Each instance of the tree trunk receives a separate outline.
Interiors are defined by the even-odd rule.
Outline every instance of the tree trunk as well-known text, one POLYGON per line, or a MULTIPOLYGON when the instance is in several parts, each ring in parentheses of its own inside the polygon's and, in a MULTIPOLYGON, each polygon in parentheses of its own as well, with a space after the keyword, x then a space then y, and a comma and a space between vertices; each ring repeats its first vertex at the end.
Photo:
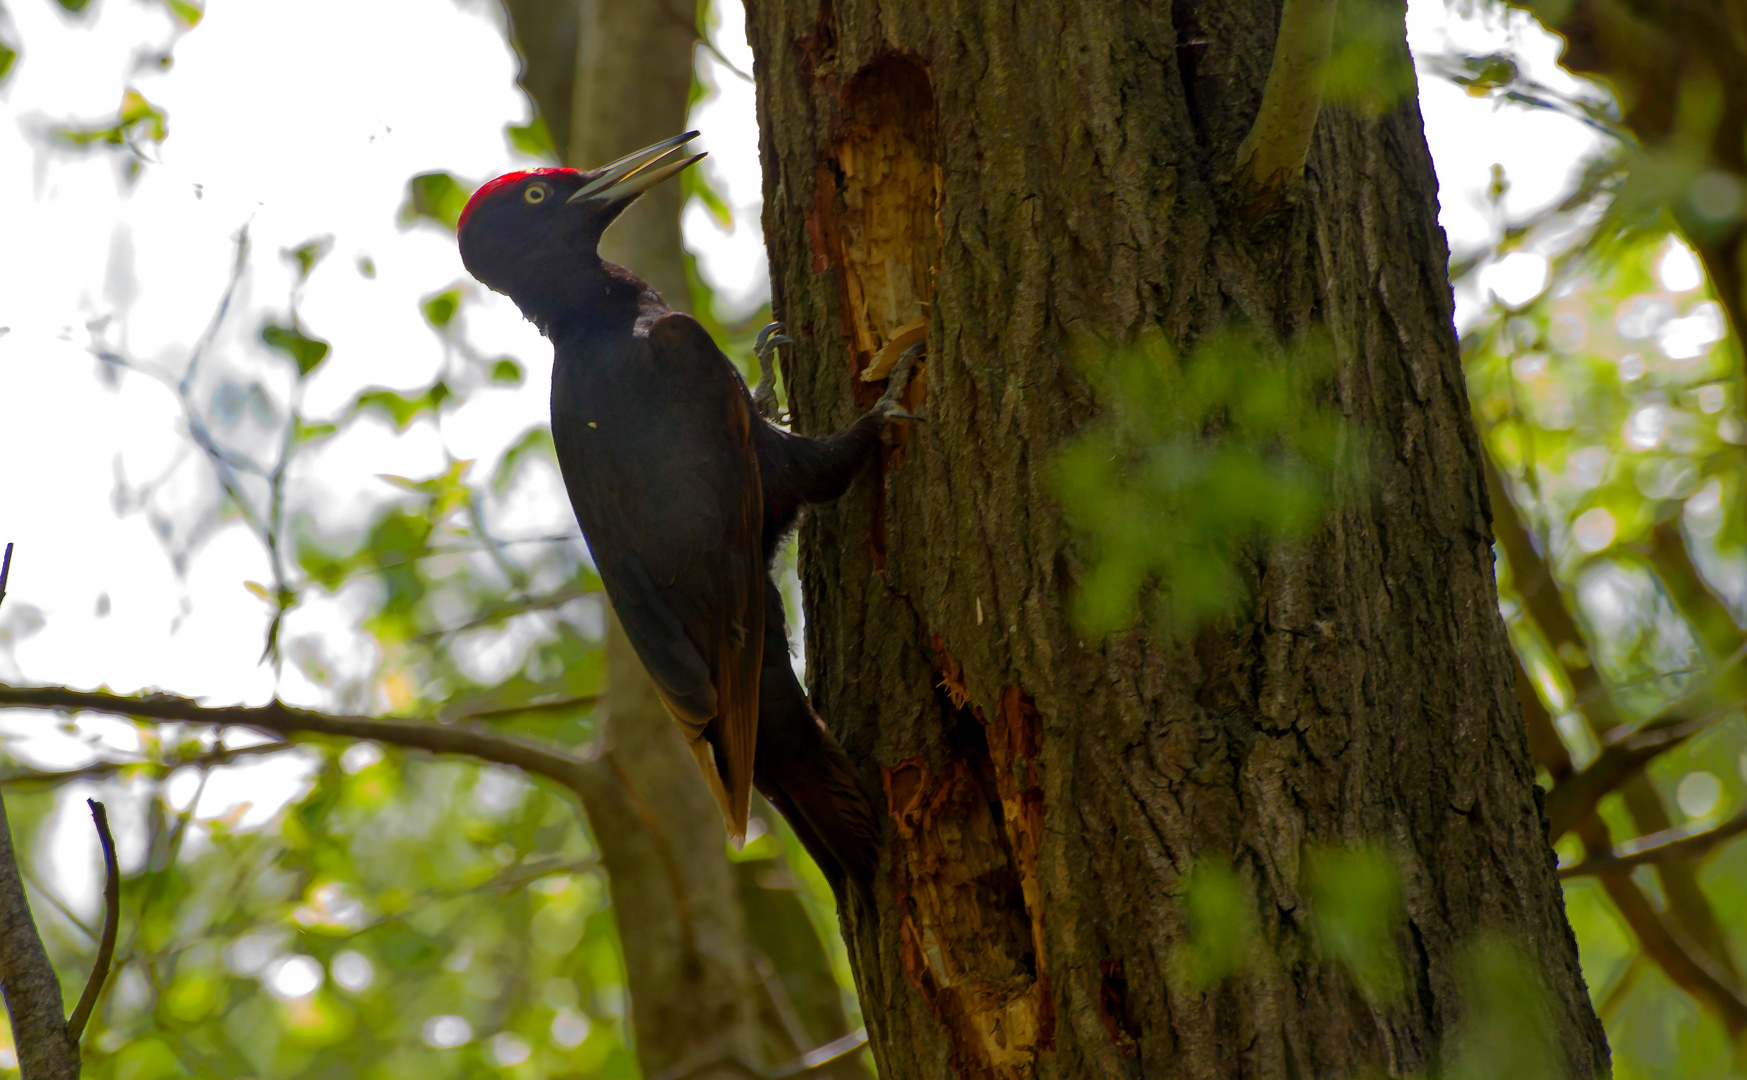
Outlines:
MULTIPOLYGON (((813 701, 884 796, 889 821, 877 916, 845 923, 881 1076, 1336 1076, 1440 1072, 1453 1064, 1467 948, 1488 930, 1514 939, 1547 1001, 1547 1038, 1571 1078, 1606 1074, 1607 1048, 1584 988, 1545 833, 1494 585, 1490 522, 1455 339, 1434 176, 1412 93, 1384 108, 1323 107, 1301 189, 1260 222, 1233 207, 1233 161, 1262 99, 1280 10, 1264 0, 974 5, 903 0, 757 0, 751 8, 775 311, 800 344, 786 373, 798 429, 816 433, 842 426, 878 392, 854 377, 898 328, 927 316, 929 356, 911 400, 925 417, 841 503, 815 511, 802 531, 813 701), (1099 642, 1076 632, 1068 607, 1084 559, 1049 493, 1053 452, 1099 411, 1068 356, 1080 334, 1122 340, 1155 326, 1181 347, 1235 321, 1282 341, 1321 326, 1335 345, 1332 402, 1374 448, 1366 479, 1310 540, 1272 544, 1248 563, 1254 604, 1182 641, 1138 627, 1099 642), (1318 953, 1302 860, 1317 845, 1383 844, 1399 870, 1404 915, 1393 937, 1408 985, 1401 998, 1373 1000, 1318 953), (1209 990, 1192 986, 1178 961, 1192 928, 1183 901, 1189 869, 1205 858, 1235 867, 1267 958, 1209 990)), ((1411 84, 1400 6, 1384 7, 1386 68, 1411 84)))

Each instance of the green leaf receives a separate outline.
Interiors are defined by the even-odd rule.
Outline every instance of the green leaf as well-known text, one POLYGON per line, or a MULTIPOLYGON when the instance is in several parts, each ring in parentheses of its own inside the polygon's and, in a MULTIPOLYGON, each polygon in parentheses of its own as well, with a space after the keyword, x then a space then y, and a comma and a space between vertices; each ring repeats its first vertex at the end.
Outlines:
POLYGON ((724 229, 731 229, 733 225, 733 213, 727 202, 711 183, 706 172, 700 168, 690 168, 681 173, 682 201, 696 197, 709 212, 718 226, 724 229))
POLYGON ((300 418, 296 418, 296 426, 294 432, 294 441, 300 445, 310 444, 327 438, 337 433, 337 425, 331 423, 305 424, 300 418))
POLYGON ((1189 941, 1178 951, 1177 958, 1182 976, 1193 986, 1207 989, 1246 967, 1252 940, 1256 937, 1255 916, 1242 881, 1228 864, 1204 860, 1196 864, 1187 876, 1185 902, 1188 912, 1191 934, 1189 941))
POLYGON ((1506 1077, 1550 1077, 1563 1075, 1561 1048, 1553 1035, 1558 1030, 1557 1013, 1544 988, 1545 982, 1537 966, 1514 940, 1493 931, 1468 945, 1461 958, 1462 1020, 1450 1051, 1451 1066, 1446 1074, 1454 1080, 1488 1080, 1506 1077))
POLYGON ((512 147, 522 155, 545 162, 556 162, 557 154, 548 127, 543 117, 536 115, 531 123, 524 125, 506 124, 505 133, 512 147))
POLYGON ((1368 115, 1380 115, 1414 93, 1417 81, 1405 43, 1401 9, 1377 0, 1350 0, 1338 7, 1330 55, 1324 71, 1324 93, 1326 101, 1338 102, 1368 115))
POLYGON ((0 83, 4 82, 15 62, 18 55, 18 51, 4 40, 0 40, 0 83))
POLYGON ((530 456, 537 457, 556 463, 555 449, 550 430, 544 423, 529 429, 508 448, 500 462, 491 480, 491 489, 499 495, 508 490, 521 466, 530 456))
POLYGON ((360 275, 367 279, 374 279, 376 275, 376 268, 374 260, 367 256, 359 258, 357 265, 360 275))
POLYGON ((160 141, 167 136, 166 113, 149 102, 137 91, 130 88, 125 92, 118 116, 121 127, 130 128, 142 125, 146 126, 149 140, 160 141))
POLYGON ((203 5, 189 0, 163 0, 165 6, 170 12, 174 19, 185 29, 191 29, 199 23, 204 15, 203 5))
POLYGON ((283 256, 294 263, 298 269, 298 278, 300 282, 307 280, 314 266, 332 249, 334 238, 330 235, 312 239, 293 249, 287 249, 282 252, 283 256))
POLYGON ((493 365, 491 371, 491 380, 495 383, 510 385, 518 385, 523 381, 524 371, 520 364, 512 358, 504 357, 497 360, 493 365))
POLYGON ((462 295, 460 288, 452 288, 425 298, 420 305, 426 322, 439 331, 446 329, 452 322, 460 306, 462 295))
POLYGON ((292 326, 282 326, 270 321, 265 324, 260 333, 260 338, 264 344, 290 358, 297 366, 300 378, 307 377, 327 358, 331 348, 328 342, 306 335, 294 320, 292 326))
POLYGON ((417 396, 408 396, 383 388, 374 388, 361 392, 355 399, 349 411, 350 415, 373 411, 389 419, 397 429, 402 431, 418 417, 426 413, 436 414, 444 403, 454 395, 444 381, 439 380, 417 396))
POLYGON ((1398 999, 1405 990, 1405 975, 1394 942, 1401 918, 1401 889, 1395 865, 1384 852, 1370 848, 1328 848, 1309 852, 1306 861, 1308 893, 1312 901, 1312 922, 1320 948, 1328 958, 1346 967, 1370 1002, 1385 1003, 1398 999))
POLYGON ((460 213, 465 207, 472 190, 447 172, 439 171, 415 175, 408 181, 406 198, 399 212, 399 221, 402 226, 409 226, 421 219, 429 220, 452 231, 456 228, 460 213))
POLYGON ((1332 352, 1314 335, 1285 349, 1265 349, 1259 340, 1239 333, 1212 334, 1188 358, 1179 358, 1156 331, 1119 350, 1083 345, 1079 362, 1103 409, 1100 418, 1060 452, 1054 466, 1055 491, 1069 520, 1083 534, 1088 563, 1074 601, 1081 628, 1092 634, 1108 634, 1134 621, 1146 591, 1171 630, 1184 631, 1238 607, 1248 594, 1242 572, 1252 545, 1272 538, 1299 536, 1316 527, 1331 497, 1345 434, 1340 417, 1318 403, 1318 386, 1332 368, 1332 352))
POLYGON ((88 7, 91 0, 57 0, 61 8, 69 13, 76 14, 82 14, 88 7))
POLYGON ((87 148, 99 145, 121 146, 139 142, 160 142, 167 136, 167 113, 148 102, 137 90, 129 89, 125 92, 114 123, 98 127, 59 126, 51 128, 51 137, 63 144, 80 148, 87 148))

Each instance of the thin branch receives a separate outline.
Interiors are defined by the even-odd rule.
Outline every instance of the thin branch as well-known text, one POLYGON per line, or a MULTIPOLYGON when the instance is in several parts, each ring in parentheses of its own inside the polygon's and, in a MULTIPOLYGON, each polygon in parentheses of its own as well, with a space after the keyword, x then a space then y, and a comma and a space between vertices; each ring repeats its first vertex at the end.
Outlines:
POLYGON ((295 749, 297 745, 289 742, 270 742, 237 748, 221 747, 195 757, 158 761, 143 759, 123 761, 102 760, 80 768, 50 772, 28 772, 0 777, 0 786, 14 786, 22 784, 41 784, 45 786, 55 786, 83 779, 91 779, 108 776, 125 769, 136 767, 156 767, 166 774, 185 767, 208 767, 228 764, 239 758, 275 753, 295 749))
POLYGON ((422 642, 459 634, 482 626, 493 625, 528 613, 559 608, 579 599, 604 595, 601 589, 572 589, 537 598, 531 598, 490 608, 471 618, 456 625, 423 632, 415 639, 422 642))
POLYGON ((101 937, 99 931, 91 927, 76 913, 44 882, 35 873, 28 869, 22 869, 21 872, 26 885, 42 898, 47 900, 67 921, 94 943, 101 937))
POLYGON ((1560 877, 1565 879, 1629 871, 1643 865, 1695 858, 1721 843, 1747 831, 1747 809, 1713 828, 1695 831, 1688 829, 1674 829, 1644 837, 1620 847, 1610 854, 1593 857, 1559 870, 1560 877))
POLYGON ((580 757, 472 725, 447 725, 429 721, 326 714, 285 705, 276 699, 261 707, 208 707, 186 697, 164 694, 133 696, 99 692, 81 692, 58 686, 12 686, 0 683, 0 707, 27 707, 88 711, 162 721, 239 726, 282 735, 313 734, 370 740, 434 753, 462 755, 514 767, 550 779, 576 791, 590 762, 580 757))
POLYGON ((778 1068, 767 1074, 772 1080, 785 1080, 789 1078, 810 1075, 859 1050, 867 1044, 868 1036, 865 1028, 859 1028, 810 1052, 795 1062, 778 1068))
POLYGON ((1646 966, 1645 954, 1640 951, 1633 953, 1624 969, 1616 978, 1596 1008, 1597 1015, 1604 1025, 1611 1025, 1615 1014, 1636 983, 1646 966))
POLYGON ((710 40, 708 34, 699 26, 697 17, 688 18, 677 11, 669 3, 663 2, 661 6, 662 13, 667 19, 695 37, 697 43, 712 55, 716 60, 733 74, 748 83, 755 81, 752 75, 743 71, 726 58, 710 40))
POLYGON ((1733 1037, 1747 1030, 1747 996, 1719 966, 1687 939, 1677 926, 1662 918, 1636 883, 1625 873, 1603 874, 1600 879, 1610 898, 1638 939, 1643 950, 1675 984, 1716 1013, 1733 1037))
POLYGON ((1549 836, 1557 837, 1574 827, 1593 810, 1602 798, 1639 774, 1655 758, 1675 748, 1737 710, 1739 703, 1728 703, 1695 716, 1686 713, 1684 709, 1694 703, 1690 698, 1677 703, 1637 730, 1609 742, 1592 762, 1546 794, 1546 809, 1550 825, 1549 836))
POLYGON ((91 973, 80 999, 66 1025, 66 1039, 76 1047, 79 1042, 108 977, 113 960, 120 918, 120 875, 114 842, 104 804, 88 798, 87 802, 92 812, 104 858, 106 874, 104 891, 105 919, 101 939, 91 973))
MULTIPOLYGON (((1566 647, 1585 657, 1592 654, 1541 551, 1550 549, 1544 536, 1537 551, 1493 461, 1488 454, 1485 465, 1497 533, 1530 614, 1559 656, 1573 690, 1575 705, 1603 746, 1600 755, 1579 773, 1556 782, 1545 803, 1552 838, 1589 820, 1602 796, 1618 789, 1639 833, 1654 836, 1673 827, 1660 793, 1643 770, 1648 763, 1733 712, 1738 695, 1727 691, 1726 677, 1747 657, 1747 647, 1719 663, 1706 683, 1646 722, 1635 725, 1622 718, 1612 691, 1594 662, 1576 663, 1566 647)), ((1672 918, 1733 981, 1740 979, 1713 906, 1689 863, 1673 860, 1656 866, 1672 918)), ((1612 849, 1589 847, 1592 856, 1612 849)))
POLYGON ((1322 100, 1324 72, 1331 50, 1336 0, 1284 0, 1271 67, 1258 114, 1237 153, 1238 184, 1245 191, 1252 215, 1266 211, 1302 173, 1322 100))
POLYGON ((684 1063, 658 1075, 655 1080, 686 1080, 718 1071, 734 1070, 753 1080, 783 1080, 814 1075, 867 1045, 868 1035, 865 1026, 819 1047, 792 1061, 768 1070, 757 1068, 737 1055, 718 1056, 699 1063, 684 1063))
POLYGON ((442 714, 445 721, 491 720, 531 713, 564 712, 593 707, 600 701, 600 694, 589 694, 557 700, 540 701, 473 711, 463 711, 450 714, 442 714))

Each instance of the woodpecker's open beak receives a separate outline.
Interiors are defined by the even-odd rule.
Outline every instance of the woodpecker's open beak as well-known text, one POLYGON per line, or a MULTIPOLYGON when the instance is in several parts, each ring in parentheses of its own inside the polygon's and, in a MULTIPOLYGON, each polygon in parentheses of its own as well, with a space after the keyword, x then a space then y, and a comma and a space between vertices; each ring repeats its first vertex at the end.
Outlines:
POLYGON ((649 189, 677 174, 706 156, 702 153, 660 164, 665 159, 670 158, 674 151, 698 135, 698 131, 691 131, 644 148, 611 163, 600 174, 573 194, 566 203, 592 202, 604 204, 628 203, 649 189))

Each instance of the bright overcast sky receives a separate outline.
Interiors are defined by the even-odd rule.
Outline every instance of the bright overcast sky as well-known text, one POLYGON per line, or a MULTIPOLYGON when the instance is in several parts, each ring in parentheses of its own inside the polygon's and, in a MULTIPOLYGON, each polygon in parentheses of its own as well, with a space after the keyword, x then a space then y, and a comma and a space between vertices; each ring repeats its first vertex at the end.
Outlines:
MULTIPOLYGON (((280 251, 331 234, 334 248, 301 295, 302 320, 335 349, 310 383, 306 412, 332 415, 363 382, 404 389, 427 385, 445 362, 442 344, 419 317, 419 299, 468 279, 447 233, 395 224, 408 176, 440 168, 476 180, 529 164, 510 149, 503 128, 528 116, 493 0, 211 0, 205 21, 175 42, 167 72, 147 63, 176 37, 166 6, 147 0, 95 0, 85 18, 69 19, 52 0, 13 0, 6 37, 24 49, 0 97, 0 200, 10 207, 0 226, 0 466, 0 540, 18 543, 11 586, 0 614, 0 680, 177 691, 217 702, 261 702, 274 691, 272 671, 258 663, 267 609, 242 583, 270 578, 260 546, 237 526, 218 531, 179 575, 145 517, 117 495, 161 475, 186 448, 177 401, 163 382, 131 372, 106 389, 92 350, 100 342, 162 372, 180 371, 224 288, 236 233, 247 224, 253 251, 228 346, 243 347, 267 313, 285 313, 292 278, 280 251), (123 183, 119 155, 49 148, 41 133, 52 123, 101 122, 131 85, 167 112, 170 135, 133 186, 123 183)), ((323 519, 346 520, 389 493, 376 475, 432 476, 451 454, 487 471, 512 437, 544 418, 550 350, 507 301, 473 286, 466 337, 483 351, 520 357, 529 374, 521 388, 484 390, 436 427, 423 422, 401 439, 368 418, 318 456, 300 482, 324 493, 323 519)), ((1580 124, 1549 112, 1495 107, 1435 78, 1423 79, 1421 101, 1442 187, 1442 218, 1454 249, 1476 249, 1499 227, 1484 195, 1497 162, 1513 182, 1504 206, 1516 218, 1558 200, 1597 138, 1580 124)), ((695 204, 685 216, 686 237, 711 282, 736 306, 755 305, 768 290, 758 226, 759 177, 752 86, 701 54, 705 78, 718 89, 693 112, 716 180, 736 212, 734 232, 721 232, 695 204)), ((1486 52, 1508 45, 1541 82, 1570 85, 1554 64, 1559 44, 1519 14, 1454 18, 1439 0, 1410 5, 1410 40, 1416 50, 1486 52)), ((45 713, 0 713, 11 752, 42 767, 69 768, 92 760, 88 744, 56 732, 45 713)), ((262 821, 294 791, 300 777, 264 764, 211 782, 199 812, 213 815, 248 797, 262 821)), ((77 908, 96 903, 93 851, 82 807, 50 824, 63 855, 53 875, 77 908)), ((719 0, 718 49, 742 71, 752 68, 737 0, 719 0)), ((1533 290, 1545 264, 1528 255, 1486 279, 1499 292, 1533 290)), ((531 533, 573 528, 559 491, 520 522, 531 533)), ((307 612, 302 629, 345 633, 343 610, 307 612)), ((288 675, 287 695, 320 702, 318 690, 288 675)), ((114 733, 120 726, 82 720, 81 731, 114 733)))

